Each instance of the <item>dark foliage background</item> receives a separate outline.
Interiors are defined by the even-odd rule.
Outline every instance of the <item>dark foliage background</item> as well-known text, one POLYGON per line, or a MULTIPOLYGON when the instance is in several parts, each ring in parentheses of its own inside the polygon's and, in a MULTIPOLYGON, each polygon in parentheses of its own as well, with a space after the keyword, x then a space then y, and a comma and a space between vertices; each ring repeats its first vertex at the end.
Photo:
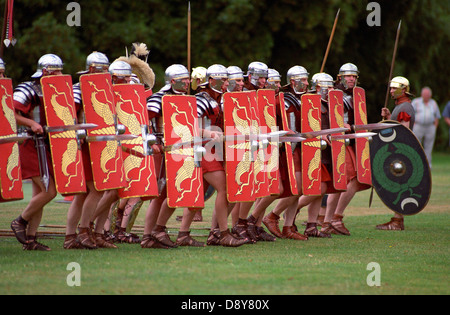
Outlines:
MULTIPOLYGON (((336 13, 340 7, 339 22, 324 71, 335 77, 342 63, 351 62, 357 65, 360 71, 360 85, 366 89, 370 123, 380 121, 380 111, 384 104, 393 50, 398 23, 402 19, 402 25, 396 63, 393 75, 402 75, 410 80, 413 93, 419 96, 421 87, 427 85, 433 89, 433 95, 442 109, 450 98, 448 83, 449 75, 448 58, 450 54, 450 2, 446 0, 410 0, 398 1, 378 0, 381 7, 381 26, 368 27, 366 19, 371 12, 366 9, 370 1, 346 0, 299 1, 295 0, 191 0, 192 26, 192 67, 201 65, 207 67, 212 64, 237 65, 246 70, 249 63, 256 60, 264 62, 281 73, 285 81, 285 74, 290 67, 297 64, 306 67, 311 76, 320 69, 336 13)), ((65 64, 65 73, 74 74, 85 67, 85 57, 94 50, 105 52, 111 61, 125 54, 125 47, 131 48, 131 43, 137 41, 145 42, 151 51, 148 62, 157 75, 156 91, 162 86, 165 68, 174 63, 187 64, 187 14, 188 2, 184 0, 167 1, 163 0, 78 0, 81 7, 81 27, 69 27, 66 22, 69 13, 66 5, 72 1, 46 0, 16 0, 14 8, 16 46, 4 49, 3 59, 7 64, 7 74, 16 84, 28 79, 35 70, 38 58, 46 53, 54 53, 60 56, 65 64)), ((436 144, 436 148, 444 148, 448 142, 447 130, 442 121, 436 144)), ((0 8, 3 12, 5 0, 0 0, 0 8)), ((394 107, 391 99, 388 107, 394 107)))

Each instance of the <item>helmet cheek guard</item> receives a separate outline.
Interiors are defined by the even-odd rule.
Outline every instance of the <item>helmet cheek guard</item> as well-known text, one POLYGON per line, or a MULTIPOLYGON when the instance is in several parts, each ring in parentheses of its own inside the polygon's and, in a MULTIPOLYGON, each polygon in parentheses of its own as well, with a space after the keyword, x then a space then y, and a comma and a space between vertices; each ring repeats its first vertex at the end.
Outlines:
POLYGON ((350 75, 355 77, 354 87, 355 86, 357 85, 357 80, 359 76, 359 71, 356 65, 355 65, 351 63, 347 63, 343 65, 342 65, 339 71, 338 77, 340 80, 345 89, 351 88, 350 87, 345 77, 346 76, 350 75))
POLYGON ((390 83, 390 87, 395 89, 394 93, 393 94, 393 98, 396 99, 400 97, 403 93, 404 90, 406 94, 409 94, 410 89, 409 80, 408 80, 404 77, 399 76, 393 78, 390 83))

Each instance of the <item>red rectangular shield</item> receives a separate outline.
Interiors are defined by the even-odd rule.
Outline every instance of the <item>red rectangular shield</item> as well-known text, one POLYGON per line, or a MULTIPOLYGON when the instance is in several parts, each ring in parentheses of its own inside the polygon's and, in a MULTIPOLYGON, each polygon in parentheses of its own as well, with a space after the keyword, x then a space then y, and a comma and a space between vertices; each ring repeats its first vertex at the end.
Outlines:
MULTIPOLYGON (((53 161, 53 167, 56 187, 59 194, 72 194, 86 192, 86 185, 85 181, 81 150, 78 149, 78 143, 75 131, 52 132, 49 133, 50 149, 53 161)), ((41 78, 41 83, 47 124, 49 127, 68 126, 76 124, 77 116, 73 93, 72 80, 70 75, 57 75, 53 76, 45 76, 41 78)))
MULTIPOLYGON (((347 183, 346 168, 345 157, 346 151, 345 144, 345 140, 341 139, 342 140, 332 140, 331 143, 332 163, 333 167, 333 185, 336 190, 347 190, 347 183)), ((329 114, 330 128, 344 128, 344 117, 343 96, 343 92, 340 90, 333 90, 329 92, 329 114)), ((342 132, 336 134, 344 134, 342 132)))
MULTIPOLYGON (((302 179, 303 195, 310 195, 317 196, 321 195, 321 144, 320 137, 315 137, 315 138, 302 141, 302 179)), ((301 100, 301 122, 302 132, 321 131, 321 99, 320 95, 314 94, 303 94, 301 100)))
POLYGON ((230 92, 223 95, 223 108, 225 135, 225 168, 226 174, 227 196, 229 202, 252 202, 256 200, 253 194, 254 184, 254 156, 251 149, 251 141, 245 140, 232 140, 230 137, 241 135, 250 135, 252 126, 252 116, 250 108, 251 104, 251 98, 256 95, 249 92, 230 92))
POLYGON ((146 104, 145 89, 142 84, 117 84, 112 87, 115 93, 116 107, 116 111, 119 123, 125 126, 126 130, 124 134, 129 134, 137 136, 137 139, 121 141, 121 145, 131 150, 123 151, 125 177, 127 181, 127 186, 118 190, 120 198, 128 198, 139 197, 147 199, 150 197, 157 197, 158 193, 157 178, 153 156, 146 154, 149 152, 144 152, 144 141, 147 135, 149 122, 146 104), (140 152, 142 155, 131 154, 126 152, 140 152))
POLYGON ((171 146, 177 143, 181 143, 186 144, 166 151, 165 156, 167 199, 169 207, 174 208, 182 207, 197 208, 204 208, 204 196, 202 168, 195 165, 194 146, 187 144, 195 139, 200 137, 198 126, 197 109, 195 96, 177 95, 167 95, 162 98, 165 146, 171 146))
MULTIPOLYGON (((255 153, 254 162, 254 188, 253 193, 256 198, 260 198, 264 197, 268 195, 268 177, 266 172, 265 153, 263 146, 261 141, 258 141, 258 147, 255 153)), ((250 109, 252 120, 252 127, 251 132, 255 135, 266 133, 267 130, 262 126, 263 117, 262 116, 258 104, 258 100, 257 91, 249 91, 250 97, 250 109)))
MULTIPOLYGON (((22 177, 21 172, 18 146, 17 142, 12 142, 10 143, 0 144, 0 202, 23 199, 22 177)), ((14 114, 13 99, 13 88, 11 79, 3 78, 0 81, 0 97, 1 101, 0 120, 0 139, 17 135, 17 128, 14 114)))
MULTIPOLYGON (((372 180, 370 160, 369 141, 367 138, 356 138, 356 149, 355 151, 357 163, 357 178, 360 183, 365 184, 372 185, 372 180)), ((367 114, 366 105, 365 90, 360 87, 354 87, 353 92, 354 111, 355 121, 355 125, 362 125, 367 124, 367 114)), ((356 133, 366 132, 368 130, 360 130, 356 133)))
MULTIPOLYGON (((85 74, 80 77, 80 83, 86 123, 93 123, 99 126, 86 132, 91 137, 113 135, 117 134, 115 125, 117 120, 115 105, 115 97, 113 92, 111 75, 108 73, 98 73, 96 74, 85 74)), ((102 142, 89 142, 89 147, 94 185, 97 191, 102 191, 122 188, 126 185, 123 165, 123 157, 117 141, 104 141, 102 142)))
MULTIPOLYGON (((275 132, 279 130, 276 123, 275 91, 268 89, 259 89, 257 93, 258 111, 260 115, 260 132, 264 134, 265 133, 275 132)), ((265 181, 267 189, 266 195, 280 195, 279 184, 280 179, 279 176, 279 148, 277 142, 269 142, 267 149, 263 150, 265 176, 265 181)))
MULTIPOLYGON (((287 164, 287 169, 289 180, 291 192, 292 195, 299 195, 297 184, 295 173, 295 168, 293 159, 292 146, 291 142, 284 142, 286 154, 287 164)), ((284 93, 280 92, 279 95, 279 109, 281 117, 282 123, 282 127, 284 131, 291 131, 288 123, 284 100, 284 93)))

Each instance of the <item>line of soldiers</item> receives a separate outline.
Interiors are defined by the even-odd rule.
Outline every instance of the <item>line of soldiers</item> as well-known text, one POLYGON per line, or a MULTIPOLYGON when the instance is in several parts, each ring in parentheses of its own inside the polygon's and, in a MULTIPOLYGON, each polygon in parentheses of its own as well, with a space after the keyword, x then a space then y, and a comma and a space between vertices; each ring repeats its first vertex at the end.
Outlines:
MULTIPOLYGON (((351 235, 343 222, 343 213, 357 191, 370 188, 356 181, 355 148, 350 144, 346 149, 347 191, 338 193, 330 189, 332 176, 330 151, 326 149, 322 152, 322 170, 321 196, 290 195, 285 193, 283 170, 280 166, 280 195, 261 198, 254 202, 229 203, 227 199, 224 164, 222 159, 214 158, 215 151, 209 153, 213 158, 204 159, 201 165, 205 187, 212 186, 216 191, 213 215, 207 245, 217 245, 235 247, 260 241, 275 241, 277 237, 306 241, 310 237, 329 237, 333 234, 351 235), (308 207, 308 218, 304 234, 300 233, 295 223, 296 217, 302 207, 308 207), (329 191, 325 214, 321 209, 322 201, 329 191), (277 200, 274 210, 265 215, 267 207, 277 200), (279 228, 280 215, 284 214, 284 228, 279 228), (232 218, 232 227, 230 230, 228 220, 230 213, 232 218), (272 233, 267 234, 262 224, 272 233)), ((344 91, 345 127, 353 123, 353 109, 352 90, 357 84, 359 72, 355 64, 347 63, 340 68, 336 83, 328 73, 317 73, 311 79, 313 89, 309 89, 309 74, 303 66, 294 66, 287 71, 287 84, 281 87, 281 75, 274 69, 270 69, 263 62, 251 62, 246 75, 238 66, 227 67, 216 64, 206 68, 200 67, 194 68, 191 75, 185 66, 178 64, 172 65, 165 70, 165 86, 147 98, 147 107, 151 128, 154 133, 163 133, 162 113, 164 96, 195 94, 197 105, 197 111, 204 137, 219 141, 223 135, 219 130, 224 130, 222 99, 225 92, 248 91, 262 89, 275 89, 278 101, 279 92, 283 92, 291 130, 300 132, 301 108, 301 96, 306 93, 315 93, 321 96, 322 129, 328 129, 328 92, 336 88, 344 91), (215 125, 218 129, 206 127, 215 125)), ((140 199, 120 200, 116 190, 98 192, 93 185, 87 143, 82 148, 86 176, 87 192, 75 196, 67 215, 66 237, 64 243, 64 249, 85 248, 116 248, 115 241, 134 243, 140 242, 142 248, 171 248, 179 246, 206 246, 190 236, 190 226, 198 210, 186 208, 183 213, 179 234, 175 242, 170 239, 165 227, 175 209, 168 206, 163 171, 159 175, 159 196, 151 200, 145 216, 145 225, 142 239, 125 231, 130 212, 143 203, 140 199), (119 220, 115 222, 116 234, 110 233, 108 220, 113 205, 119 209, 119 220)), ((38 161, 35 145, 31 139, 20 145, 20 151, 23 179, 32 179, 32 198, 19 217, 12 221, 11 227, 24 250, 51 250, 47 246, 38 242, 36 236, 44 208, 57 194, 54 181, 50 179, 48 188, 44 187, 40 177, 38 161)), ((39 78, 45 76, 62 74, 63 61, 52 53, 39 58, 37 71, 32 75, 33 80, 19 84, 14 91, 15 118, 18 124, 29 127, 36 134, 44 133, 45 118, 39 78)), ((110 64, 104 53, 94 52, 87 57, 85 73, 110 72, 113 84, 128 83, 144 83, 149 92, 154 85, 154 75, 147 63, 148 51, 143 43, 133 44, 131 56, 137 58, 139 66, 131 66, 130 57, 119 59, 110 64)), ((401 103, 408 103, 409 82, 403 77, 395 77, 391 83, 391 95, 401 103)), ((297 186, 301 191, 301 149, 297 146, 293 154, 297 186)), ((163 142, 153 146, 156 170, 163 170, 164 157, 163 142)), ((392 118, 413 123, 415 114, 408 109, 395 112, 392 118)), ((77 83, 73 88, 79 119, 83 120, 81 89, 77 83)), ((396 216, 389 223, 376 227, 382 229, 403 229, 403 219, 396 216)), ((383 110, 382 117, 390 117, 390 112, 383 110)), ((3 74, 5 68, 2 61, 0 69, 3 74)), ((47 161, 52 162, 49 155, 47 161)))

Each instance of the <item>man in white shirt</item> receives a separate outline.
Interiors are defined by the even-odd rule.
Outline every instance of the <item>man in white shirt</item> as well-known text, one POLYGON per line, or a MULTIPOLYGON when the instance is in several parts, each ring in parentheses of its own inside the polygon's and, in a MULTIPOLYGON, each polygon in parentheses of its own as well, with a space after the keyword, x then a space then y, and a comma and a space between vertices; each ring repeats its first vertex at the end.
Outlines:
POLYGON ((431 156, 435 140, 437 126, 438 126, 441 116, 439 108, 435 100, 431 98, 432 92, 429 87, 424 87, 421 92, 421 97, 416 98, 412 101, 412 105, 415 111, 416 120, 413 129, 414 133, 422 144, 431 168, 431 156))

